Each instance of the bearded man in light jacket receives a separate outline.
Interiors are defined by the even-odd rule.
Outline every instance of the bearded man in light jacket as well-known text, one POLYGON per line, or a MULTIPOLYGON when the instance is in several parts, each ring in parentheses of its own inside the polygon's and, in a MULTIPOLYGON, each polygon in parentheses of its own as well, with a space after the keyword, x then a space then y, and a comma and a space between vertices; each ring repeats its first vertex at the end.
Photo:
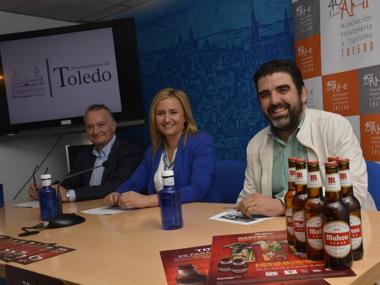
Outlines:
POLYGON ((330 157, 337 156, 349 159, 354 192, 364 210, 376 210, 376 206, 368 190, 367 170, 360 145, 348 120, 339 114, 306 108, 307 92, 300 70, 294 62, 287 60, 273 60, 262 65, 257 71, 254 76, 257 94, 263 113, 270 125, 255 135, 248 144, 247 151, 247 165, 244 186, 237 200, 237 208, 245 215, 249 217, 255 214, 261 214, 269 216, 276 216, 285 214, 284 201, 284 196, 287 190, 288 180, 288 168, 287 161, 288 157, 298 157, 308 160, 317 160, 322 164, 320 168, 323 182, 325 177, 323 163, 330 157))

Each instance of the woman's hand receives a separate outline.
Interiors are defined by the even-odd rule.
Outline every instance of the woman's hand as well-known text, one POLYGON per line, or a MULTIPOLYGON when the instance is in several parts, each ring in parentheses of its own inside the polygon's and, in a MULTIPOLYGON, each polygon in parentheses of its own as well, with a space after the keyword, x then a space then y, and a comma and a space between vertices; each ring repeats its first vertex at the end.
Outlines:
POLYGON ((119 198, 118 205, 121 209, 134 208, 140 208, 155 207, 159 205, 158 199, 157 195, 145 195, 132 191, 127 191, 129 192, 122 193, 119 198))
POLYGON ((120 196, 121 196, 119 192, 112 192, 104 198, 104 204, 109 207, 111 207, 117 205, 118 205, 120 196))

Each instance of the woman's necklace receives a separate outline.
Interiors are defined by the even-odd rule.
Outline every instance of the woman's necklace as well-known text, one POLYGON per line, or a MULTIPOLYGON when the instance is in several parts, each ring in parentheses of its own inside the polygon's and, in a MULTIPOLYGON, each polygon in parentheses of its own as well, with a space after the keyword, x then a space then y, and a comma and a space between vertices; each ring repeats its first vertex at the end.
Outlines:
POLYGON ((169 165, 169 163, 166 150, 164 147, 163 154, 164 170, 170 170, 172 169, 174 165, 175 159, 173 159, 173 160, 169 165))

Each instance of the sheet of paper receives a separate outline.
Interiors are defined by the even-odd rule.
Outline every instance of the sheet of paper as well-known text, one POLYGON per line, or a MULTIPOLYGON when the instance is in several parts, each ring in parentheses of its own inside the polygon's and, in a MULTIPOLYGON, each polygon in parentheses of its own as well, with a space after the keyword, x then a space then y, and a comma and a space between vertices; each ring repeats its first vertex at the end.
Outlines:
POLYGON ((251 218, 246 217, 241 213, 234 210, 230 210, 215 215, 209 218, 210 220, 214 220, 231 223, 235 223, 245 225, 249 225, 267 220, 272 219, 272 217, 268 217, 260 215, 256 215, 251 218))
POLYGON ((81 213, 97 215, 112 215, 117 214, 125 211, 113 206, 112 208, 105 206, 102 207, 96 208, 83 211, 81 211, 81 213))
POLYGON ((39 201, 31 201, 27 202, 16 204, 12 205, 15 207, 24 208, 39 208, 39 201))

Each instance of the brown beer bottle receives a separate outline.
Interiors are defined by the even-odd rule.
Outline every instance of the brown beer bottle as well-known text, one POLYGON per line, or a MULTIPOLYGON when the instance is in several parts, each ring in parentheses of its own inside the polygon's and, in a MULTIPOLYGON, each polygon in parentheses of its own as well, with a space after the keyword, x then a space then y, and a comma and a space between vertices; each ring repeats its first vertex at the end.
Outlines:
POLYGON ((363 255, 363 242, 362 231, 361 208, 360 203, 358 199, 354 196, 353 192, 353 188, 349 166, 349 159, 342 158, 338 160, 339 172, 342 194, 343 198, 342 199, 349 211, 350 217, 350 221, 351 237, 353 256, 353 260, 358 260, 362 259, 363 255))
POLYGON ((296 192, 295 180, 296 174, 296 162, 297 158, 293 157, 289 157, 288 160, 289 179, 288 182, 288 189, 285 195, 285 215, 286 219, 287 237, 288 243, 293 246, 295 241, 294 242, 295 236, 294 238, 293 218, 292 201, 294 196, 296 192))
POLYGON ((296 162, 296 193, 293 198, 292 202, 293 210, 293 222, 295 241, 295 248, 297 252, 302 253, 306 253, 306 239, 304 217, 304 207, 307 197, 307 175, 306 162, 302 159, 298 159, 296 162))
POLYGON ((349 212, 342 200, 342 194, 339 180, 338 165, 336 161, 334 161, 325 163, 326 178, 325 201, 321 210, 323 233, 323 238, 325 257, 325 267, 332 269, 343 269, 351 267, 353 261, 351 244, 350 227, 349 212))
POLYGON ((306 240, 307 241, 306 248, 307 258, 311 260, 323 260, 324 256, 323 245, 322 224, 321 213, 321 208, 323 204, 323 198, 322 183, 320 171, 319 166, 319 162, 315 160, 307 162, 308 176, 308 185, 307 187, 308 197, 305 203, 305 208, 304 212, 305 218, 306 240))

